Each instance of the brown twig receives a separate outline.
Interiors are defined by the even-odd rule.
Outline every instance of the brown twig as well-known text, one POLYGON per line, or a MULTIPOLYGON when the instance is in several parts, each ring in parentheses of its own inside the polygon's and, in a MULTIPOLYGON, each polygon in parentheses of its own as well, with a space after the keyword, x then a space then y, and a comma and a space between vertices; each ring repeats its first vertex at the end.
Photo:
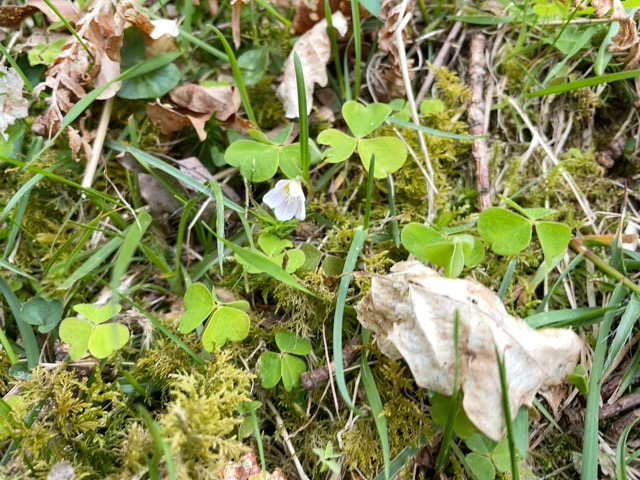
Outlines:
MULTIPOLYGON (((477 33, 471 38, 469 69, 469 81, 471 92, 471 99, 468 106, 468 121, 471 134, 476 136, 485 135, 484 120, 485 114, 484 85, 486 64, 485 59, 485 36, 481 33, 477 33)), ((481 212, 490 207, 491 203, 488 161, 486 153, 486 138, 473 139, 472 152, 475 162, 476 181, 478 194, 478 207, 481 212)))
POLYGON ((623 397, 611 405, 606 405, 601 408, 599 415, 599 420, 602 421, 616 416, 622 413, 637 407, 640 406, 640 391, 623 397))
MULTIPOLYGON (((301 382, 303 386, 307 391, 311 391, 328 380, 334 371, 333 362, 310 371, 306 372, 301 375, 301 382)), ((350 365, 358 354, 361 343, 359 337, 355 337, 342 349, 343 361, 343 367, 346 368, 350 365)))

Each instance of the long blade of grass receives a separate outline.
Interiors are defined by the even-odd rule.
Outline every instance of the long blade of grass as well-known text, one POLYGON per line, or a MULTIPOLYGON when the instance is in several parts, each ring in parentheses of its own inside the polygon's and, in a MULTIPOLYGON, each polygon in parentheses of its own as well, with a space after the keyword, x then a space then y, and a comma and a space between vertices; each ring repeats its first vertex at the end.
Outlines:
POLYGON ((510 411, 510 405, 508 393, 508 388, 505 364, 496 345, 494 345, 494 350, 498 367, 501 389, 501 396, 503 413, 507 432, 507 437, 509 449, 511 466, 511 478, 514 480, 519 480, 518 455, 516 449, 516 444, 513 423, 510 411))
POLYGON ((118 285, 124 276, 136 250, 137 250, 144 234, 152 222, 152 217, 148 214, 146 210, 142 209, 136 219, 134 220, 125 236, 114 263, 112 274, 111 287, 114 291, 118 289, 118 285))
POLYGON ((300 58, 294 50, 294 64, 296 79, 298 105, 299 125, 300 153, 301 168, 303 178, 307 183, 311 188, 309 173, 310 164, 309 141, 309 133, 308 110, 306 98, 306 93, 304 81, 304 75, 300 58))
POLYGON ((309 295, 315 298, 321 298, 313 292, 309 290, 298 282, 293 276, 288 273, 278 265, 270 260, 251 251, 243 248, 225 239, 218 237, 235 255, 241 258, 249 264, 255 266, 263 272, 282 283, 309 295))
MULTIPOLYGON (((587 396, 587 403, 585 413, 585 419, 583 443, 581 480, 598 480, 598 454, 599 450, 598 441, 598 421, 601 393, 601 379, 603 371, 605 356, 607 351, 608 339, 613 322, 616 317, 617 309, 608 311, 600 324, 598 336, 592 361, 592 367, 589 380, 589 392, 587 396)), ((618 284, 614 290, 607 305, 618 305, 622 303, 629 292, 622 284, 618 284)))
POLYGON ((25 350, 28 368, 31 369, 38 365, 39 355, 39 351, 37 341, 32 326, 23 321, 21 314, 21 304, 16 296, 4 279, 0 277, 0 293, 4 296, 6 303, 9 307, 14 318, 19 331, 22 344, 25 350))
POLYGON ((455 417, 461 406, 461 394, 458 383, 459 379, 459 313, 456 309, 454 319, 454 325, 453 338, 455 357, 454 382, 454 386, 451 398, 447 419, 443 433, 439 452, 436 461, 435 469, 436 477, 443 471, 445 465, 452 447, 453 441, 455 417))
POLYGON ((353 31, 352 35, 354 47, 354 74, 353 99, 358 100, 361 82, 362 63, 362 44, 359 6, 358 4, 358 0, 351 0, 352 27, 353 31))
POLYGON ((616 476, 617 480, 627 480, 627 461, 625 455, 628 437, 632 429, 640 422, 640 418, 636 418, 636 420, 629 424, 625 429, 619 439, 616 450, 616 476))
POLYGON ((135 408, 145 424, 153 440, 155 449, 152 459, 149 462, 149 471, 150 475, 159 478, 159 466, 160 460, 164 455, 167 473, 169 480, 177 480, 175 469, 168 444, 161 434, 160 427, 153 419, 145 407, 138 403, 135 408))
MULTIPOLYGON (((374 422, 379 435, 382 450, 384 466, 384 476, 385 480, 389 480, 390 476, 390 445, 388 435, 387 421, 383 413, 383 405, 371 370, 368 363, 366 355, 361 355, 361 362, 362 380, 369 407, 370 407, 374 422)), ((362 341, 364 346, 368 345, 370 340, 371 332, 366 329, 362 329, 362 341)))
POLYGON ((607 359, 605 363, 604 370, 608 370, 620 353, 625 345, 631 337, 632 331, 640 315, 640 296, 634 293, 626 307, 624 312, 616 328, 615 334, 610 346, 607 359))
POLYGON ((444 138, 458 140, 471 140, 487 138, 489 137, 486 135, 477 135, 479 136, 470 135, 456 134, 442 131, 421 125, 418 125, 412 122, 407 121, 391 117, 387 117, 386 121, 392 124, 402 127, 416 130, 439 137, 444 138))
MULTIPOLYGON (((93 253, 89 259, 77 269, 57 288, 61 290, 68 290, 75 283, 79 280, 92 273, 98 267, 104 263, 122 244, 124 240, 122 237, 114 237, 106 244, 93 253)), ((125 231, 125 235, 129 232, 125 231)))
POLYGON ((387 195, 389 206, 389 212, 391 228, 391 233, 395 246, 399 247, 401 242, 400 237, 399 228, 395 203, 395 194, 392 181, 389 175, 385 180, 387 195))
POLYGON ((509 263, 506 271, 498 291, 497 294, 499 298, 504 300, 509 284, 510 284, 517 265, 517 258, 513 258, 509 263))
POLYGON ((216 201, 216 229, 217 237, 216 237, 218 256, 218 265, 222 276, 223 270, 224 257, 221 253, 224 249, 224 243, 220 240, 225 238, 225 234, 224 199, 220 185, 216 182, 212 182, 211 185, 216 201))
POLYGON ((327 21, 327 32, 330 42, 333 62, 336 73, 336 82, 340 91, 341 99, 345 99, 345 92, 343 74, 335 32, 333 25, 331 10, 329 0, 324 0, 325 10, 324 8, 326 23, 327 21))
POLYGON ((242 75, 242 73, 239 67, 234 53, 230 45, 222 33, 215 27, 211 25, 207 27, 214 32, 222 44, 228 58, 229 63, 240 94, 242 104, 249 119, 253 124, 257 126, 259 125, 254 114, 250 101, 250 99, 242 75))
POLYGON ((367 231, 359 226, 354 232, 353 239, 344 264, 343 271, 338 290, 334 317, 333 336, 333 347, 334 367, 336 382, 339 391, 347 407, 361 416, 364 413, 354 405, 347 389, 344 371, 342 352, 342 340, 344 313, 348 288, 351 280, 351 274, 355 268, 358 258, 367 236, 367 231))
POLYGON ((533 328, 554 327, 564 327, 571 326, 575 327, 598 323, 605 314, 611 311, 620 311, 620 305, 612 305, 605 307, 582 307, 574 309, 566 309, 540 313, 529 316, 525 320, 529 326, 533 328))
POLYGON ((367 181, 366 196, 364 217, 363 224, 364 229, 367 230, 369 227, 373 189, 374 182, 375 162, 375 155, 372 155, 370 161, 368 176, 367 181))
POLYGON ((567 92, 590 87, 597 85, 635 78, 640 76, 640 68, 632 70, 614 73, 570 82, 538 90, 524 95, 525 98, 530 98, 567 92))

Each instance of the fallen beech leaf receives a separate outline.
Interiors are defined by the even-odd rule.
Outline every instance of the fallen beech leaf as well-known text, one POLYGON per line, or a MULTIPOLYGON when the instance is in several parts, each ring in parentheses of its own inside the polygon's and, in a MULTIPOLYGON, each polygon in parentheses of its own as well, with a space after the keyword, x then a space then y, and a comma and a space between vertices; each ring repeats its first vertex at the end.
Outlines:
POLYGON ((162 134, 170 134, 181 130, 192 124, 188 116, 176 111, 170 106, 159 103, 147 104, 147 115, 150 121, 158 125, 162 134))
POLYGON ((536 393, 543 387, 560 384, 576 365, 583 342, 578 335, 568 329, 551 329, 533 330, 523 321, 508 314, 500 300, 493 292, 474 280, 443 278, 435 271, 416 261, 398 263, 389 275, 373 277, 371 290, 356 306, 359 321, 375 333, 382 352, 393 358, 403 357, 407 361, 418 386, 451 396, 454 388, 455 358, 453 338, 455 312, 459 314, 459 385, 464 393, 463 407, 467 415, 479 430, 496 441, 502 437, 505 426, 501 400, 501 390, 494 347, 498 350, 505 364, 511 417, 515 416, 522 405, 530 405, 536 393))
MULTIPOLYGON (((303 69, 307 108, 307 115, 311 112, 314 87, 315 82, 321 86, 326 86, 328 81, 326 66, 331 57, 330 41, 327 34, 326 19, 315 25, 312 29, 298 39, 284 66, 283 80, 277 91, 277 95, 283 103, 286 117, 291 118, 298 117, 298 107, 297 88, 294 64, 294 52, 298 55, 303 69)), ((345 35, 347 30, 347 22, 343 14, 338 11, 332 15, 333 25, 340 35, 345 35)))
POLYGON ((28 101, 22 95, 22 91, 24 84, 22 80, 14 70, 0 65, 0 138, 7 139, 6 129, 18 119, 27 117, 28 113, 28 101))
POLYGON ((201 114, 211 114, 215 113, 216 119, 224 121, 237 112, 241 103, 239 92, 235 86, 202 87, 194 84, 186 84, 174 88, 169 94, 171 100, 179 106, 201 114))

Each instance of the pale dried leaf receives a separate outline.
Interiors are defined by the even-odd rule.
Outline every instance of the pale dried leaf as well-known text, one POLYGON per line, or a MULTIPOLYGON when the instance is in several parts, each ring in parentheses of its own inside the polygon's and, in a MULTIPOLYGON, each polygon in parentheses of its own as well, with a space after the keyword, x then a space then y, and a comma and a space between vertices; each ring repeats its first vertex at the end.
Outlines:
POLYGON ((224 121, 237 112, 240 106, 241 102, 240 96, 237 88, 233 86, 202 87, 194 84, 186 84, 174 88, 169 94, 172 101, 177 105, 188 109, 193 112, 200 114, 210 114, 215 113, 216 119, 224 121))
POLYGON ((22 92, 24 83, 15 71, 4 66, 0 66, 0 136, 6 140, 8 137, 4 131, 18 119, 27 117, 28 113, 28 101, 23 97, 22 92))
POLYGON ((47 476, 47 480, 74 480, 76 477, 75 472, 73 467, 69 461, 62 461, 64 462, 59 462, 54 465, 53 466, 47 476))
POLYGON ((262 476, 262 470, 258 462, 257 456, 253 450, 243 456, 238 462, 229 462, 222 470, 219 477, 224 480, 248 480, 252 478, 263 478, 266 480, 287 480, 287 478, 283 472, 277 467, 272 473, 268 472, 264 472, 264 476, 262 476))
POLYGON ((158 102, 159 103, 147 104, 147 116, 149 120, 158 125, 159 129, 162 134, 168 134, 175 133, 193 124, 191 122, 187 116, 173 109, 171 106, 162 104, 158 102))
MULTIPOLYGON (((316 83, 321 86, 326 86, 328 81, 326 67, 331 57, 330 41, 327 32, 326 20, 323 20, 298 39, 284 66, 283 80, 276 93, 284 105, 285 114, 289 119, 298 117, 298 107, 297 88, 294 64, 294 52, 299 56, 303 71, 308 115, 311 111, 314 88, 316 83)), ((340 35, 345 35, 347 30, 347 22, 343 14, 338 11, 332 15, 333 25, 340 35)))
POLYGON ((438 273, 418 262, 399 262, 388 275, 373 278, 370 292, 357 305, 358 320, 377 335, 377 340, 383 353, 394 358, 403 357, 407 362, 419 386, 448 395, 454 391, 455 357, 453 337, 455 314, 459 314, 459 385, 464 393, 463 408, 477 428, 492 439, 499 440, 503 435, 505 427, 501 401, 501 389, 494 347, 498 350, 505 364, 511 415, 515 416, 522 405, 530 405, 536 393, 543 386, 560 384, 576 365, 583 341, 569 329, 551 329, 533 330, 523 321, 509 315, 500 300, 493 292, 474 280, 442 278, 438 273))

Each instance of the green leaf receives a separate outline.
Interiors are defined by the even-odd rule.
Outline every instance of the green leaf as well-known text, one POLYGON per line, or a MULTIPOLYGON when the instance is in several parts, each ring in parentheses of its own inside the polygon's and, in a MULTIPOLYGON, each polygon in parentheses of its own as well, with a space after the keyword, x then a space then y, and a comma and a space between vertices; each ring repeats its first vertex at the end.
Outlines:
POLYGON ((279 147, 275 145, 268 145, 249 140, 240 140, 231 144, 227 149, 224 156, 225 160, 228 164, 239 168, 241 175, 251 182, 263 182, 272 178, 277 171, 279 163, 279 147))
POLYGON ((187 289, 183 300, 185 311, 180 320, 178 331, 184 334, 191 332, 201 324, 211 313, 214 307, 215 303, 210 291, 203 283, 192 283, 187 289))
POLYGON ((246 85, 251 86, 257 84, 262 78, 266 72, 268 59, 268 50, 267 46, 247 51, 238 57, 237 60, 238 66, 242 72, 242 76, 246 85))
POLYGON ((480 263, 484 259, 485 251, 481 241, 472 235, 465 234, 463 235, 457 235, 451 238, 455 242, 461 241, 464 254, 464 263, 466 267, 470 268, 480 263))
POLYGON ((282 239, 272 234, 266 233, 262 233, 258 239, 258 243, 260 247, 263 251, 268 257, 272 257, 282 252, 286 248, 292 247, 292 242, 286 239, 282 239))
POLYGON ((488 457, 472 452, 466 456, 467 464, 478 480, 491 480, 495 479, 496 472, 492 462, 488 457))
POLYGON ((155 70, 123 81, 120 89, 117 94, 118 97, 131 100, 138 99, 151 99, 161 97, 177 86, 181 79, 181 72, 175 64, 169 63, 155 70))
POLYGON ((360 158, 366 170, 368 171, 372 155, 375 155, 375 167, 374 176, 377 178, 384 178, 400 169, 406 160, 407 152, 406 147, 402 141, 395 137, 375 137, 377 138, 364 139, 359 142, 357 147, 360 158))
POLYGON ((115 316, 121 311, 121 305, 110 303, 99 307, 89 304, 79 304, 74 306, 73 309, 78 313, 95 324, 101 324, 115 316))
POLYGON ((568 375, 567 380, 568 382, 576 387, 581 394, 586 395, 588 394, 589 386, 589 381, 587 372, 586 368, 582 364, 578 364, 572 373, 568 375))
POLYGON ((311 352, 311 344, 309 340, 298 336, 293 332, 289 331, 282 332, 278 332, 275 336, 276 343, 281 352, 304 356, 311 352))
POLYGON ((281 361, 280 356, 276 353, 267 351, 261 354, 260 359, 259 377, 263 388, 268 389, 275 387, 281 379, 281 361))
MULTIPOLYGON (((279 168, 287 178, 292 179, 303 176, 302 175, 300 143, 297 142, 293 144, 281 147, 280 152, 279 168)), ((315 150, 317 154, 317 146, 315 150)), ((310 149, 312 148, 310 144, 310 149)))
POLYGON ((31 325, 38 326, 38 330, 42 333, 47 333, 57 326, 62 317, 63 309, 62 301, 58 299, 47 300, 39 296, 30 299, 21 306, 21 315, 23 320, 31 325))
POLYGON ((530 222, 522 216, 502 208, 492 207, 482 212, 479 217, 477 226, 478 232, 484 240, 488 242, 492 250, 499 255, 513 255, 523 250, 531 242, 532 227, 530 222))
POLYGON ((128 342, 130 334, 127 327, 119 323, 109 323, 99 325, 94 329, 90 336, 88 344, 88 349, 93 356, 99 359, 106 358, 116 351, 123 347, 128 342))
POLYGON ((328 129, 321 132, 317 138, 317 143, 321 145, 329 145, 329 147, 324 153, 325 160, 329 163, 338 163, 349 159, 356 149, 357 143, 356 139, 336 129, 328 129))
POLYGON ((228 307, 237 309, 248 313, 250 309, 250 303, 244 300, 238 300, 240 301, 236 301, 223 304, 228 307))
POLYGON ((556 212, 556 210, 544 208, 519 208, 529 219, 534 220, 538 220, 545 217, 551 215, 556 212))
POLYGON ((50 44, 39 44, 28 50, 28 59, 31 66, 42 64, 48 66, 52 65, 57 58, 59 57, 63 47, 66 44, 67 38, 62 38, 57 41, 50 44))
POLYGON ((315 272, 319 265, 322 258, 322 253, 315 246, 310 243, 302 243, 299 248, 305 255, 305 262, 299 269, 304 272, 315 272))
POLYGON ((239 341, 243 340, 248 336, 250 325, 250 320, 247 313, 237 309, 226 306, 219 306, 214 312, 203 334, 202 340, 204 348, 209 352, 213 351, 216 345, 221 347, 228 341, 239 341))
POLYGON ((284 353, 282 356, 281 363, 281 372, 283 384, 286 391, 290 391, 294 388, 300 385, 300 375, 305 372, 307 368, 305 361, 296 356, 284 353))
POLYGON ((445 111, 445 104, 441 100, 432 98, 430 99, 426 99, 421 102, 419 106, 419 110, 420 114, 426 116, 435 113, 440 113, 445 111))
POLYGON ((509 450, 509 443, 507 437, 498 443, 492 452, 491 457, 495 466, 497 470, 503 473, 510 471, 511 467, 511 458, 509 450))
POLYGON ((546 263, 550 264, 556 259, 563 256, 571 239, 571 230, 568 225, 556 222, 538 222, 535 227, 537 235, 543 251, 546 263))
POLYGON ((59 332, 60 337, 69 347, 69 355, 71 360, 75 361, 81 358, 87 351, 90 337, 94 328, 89 322, 74 317, 63 319, 60 325, 59 332))
POLYGON ((401 235, 401 241, 405 248, 419 260, 424 261, 430 261, 422 255, 422 250, 425 245, 445 241, 446 239, 441 233, 434 229, 418 223, 413 222, 406 225, 403 229, 401 235))
POLYGON ((465 438, 465 443, 470 450, 477 453, 485 455, 489 455, 496 446, 496 442, 488 438, 487 436, 480 433, 475 433, 466 439, 465 438))
POLYGON ((276 264, 280 266, 288 273, 292 273, 299 269, 305 262, 305 253, 298 249, 290 249, 281 254, 276 256, 273 260, 276 264))
POLYGON ((392 110, 387 104, 375 103, 365 106, 356 101, 348 101, 342 107, 342 111, 343 117, 352 133, 357 138, 364 138, 370 133, 383 123, 392 110))

